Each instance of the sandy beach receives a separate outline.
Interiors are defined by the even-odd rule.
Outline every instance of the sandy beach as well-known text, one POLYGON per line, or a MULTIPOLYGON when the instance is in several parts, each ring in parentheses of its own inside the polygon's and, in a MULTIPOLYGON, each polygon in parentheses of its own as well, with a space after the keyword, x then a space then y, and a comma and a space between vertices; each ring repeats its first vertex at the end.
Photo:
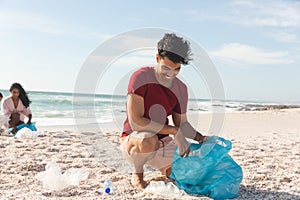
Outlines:
MULTIPOLYGON (((167 199, 156 194, 146 193, 140 189, 134 189, 130 184, 129 166, 125 162, 118 148, 120 131, 118 128, 108 127, 100 129, 87 127, 78 129, 74 127, 37 127, 44 136, 33 139, 21 139, 5 136, 0 136, 0 199, 167 199), (71 186, 61 191, 48 191, 43 189, 42 184, 35 176, 40 172, 45 171, 45 165, 52 160, 56 161, 63 171, 72 167, 77 168, 86 167, 89 171, 89 176, 87 180, 81 182, 79 186, 71 186), (114 190, 113 194, 108 195, 103 192, 103 182, 109 179, 113 182, 114 190)), ((232 141, 233 147, 230 154, 237 163, 243 168, 244 178, 241 185, 238 199, 300 199, 300 113, 300 109, 282 109, 278 110, 231 113, 226 113, 223 129, 219 135, 232 141)), ((207 114, 201 114, 198 120, 194 120, 193 125, 199 123, 196 128, 205 134, 209 131, 211 116, 207 114)), ((147 182, 162 180, 166 182, 171 182, 156 171, 147 168, 146 177, 147 182)), ((210 199, 206 197, 184 197, 178 196, 174 199, 210 199)), ((193 122, 194 115, 188 116, 193 122)))

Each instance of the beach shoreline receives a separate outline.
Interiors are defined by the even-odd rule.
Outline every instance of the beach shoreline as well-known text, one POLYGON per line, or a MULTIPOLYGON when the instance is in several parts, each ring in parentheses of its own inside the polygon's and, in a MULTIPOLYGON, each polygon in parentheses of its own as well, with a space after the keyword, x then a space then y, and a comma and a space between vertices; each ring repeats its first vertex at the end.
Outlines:
MULTIPOLYGON (((96 125, 83 125, 78 127, 70 125, 66 126, 44 126, 38 127, 38 131, 43 132, 44 136, 33 139, 21 139, 5 136, 0 136, 1 144, 0 188, 1 192, 0 199, 120 199, 127 199, 142 198, 149 199, 158 194, 144 194, 142 190, 133 189, 130 183, 130 172, 126 166, 122 164, 124 160, 120 154, 118 147, 121 130, 119 124, 109 123, 102 126, 96 125), (61 191, 56 192, 44 190, 41 182, 36 179, 37 174, 45 170, 45 164, 54 159, 64 171, 72 167, 79 168, 84 167, 88 169, 90 173, 88 179, 81 182, 79 186, 71 186, 61 191), (114 194, 110 195, 104 194, 102 185, 104 181, 109 179, 112 181, 115 189, 114 194)), ((300 125, 297 121, 300 117, 300 108, 275 110, 225 113, 221 131, 218 135, 232 141, 233 145, 230 155, 242 168, 245 175, 241 185, 238 199, 299 199, 300 191, 297 187, 300 183, 300 153, 300 125)), ((212 115, 208 113, 204 114, 193 113, 188 116, 194 126, 203 133, 211 136, 212 115)), ((147 170, 145 180, 150 181, 163 180, 168 181, 156 171, 147 170)))

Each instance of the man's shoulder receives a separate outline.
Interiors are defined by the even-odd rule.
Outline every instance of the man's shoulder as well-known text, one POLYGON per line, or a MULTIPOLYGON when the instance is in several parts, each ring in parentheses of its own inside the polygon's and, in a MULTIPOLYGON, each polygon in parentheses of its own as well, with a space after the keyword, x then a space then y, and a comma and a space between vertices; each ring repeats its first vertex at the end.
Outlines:
POLYGON ((134 72, 132 75, 132 77, 142 77, 140 78, 152 77, 154 74, 154 67, 144 66, 146 67, 142 67, 134 72))
POLYGON ((182 89, 187 89, 187 88, 186 84, 177 77, 174 79, 174 84, 178 87, 182 89))
POLYGON ((155 67, 145 66, 143 67, 142 67, 135 71, 135 73, 151 73, 152 72, 153 74, 154 68, 155 67))

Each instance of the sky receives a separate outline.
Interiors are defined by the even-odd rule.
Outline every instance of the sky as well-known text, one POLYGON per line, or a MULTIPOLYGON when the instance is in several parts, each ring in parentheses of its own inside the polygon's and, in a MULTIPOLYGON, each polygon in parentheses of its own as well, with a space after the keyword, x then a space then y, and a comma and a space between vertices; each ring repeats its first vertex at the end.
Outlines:
MULTIPOLYGON (((223 84, 226 99, 231 100, 265 101, 280 102, 300 102, 300 65, 300 1, 258 0, 199 1, 195 0, 185 1, 139 1, 135 0, 123 1, 44 0, 0 0, 0 89, 8 89, 13 82, 20 82, 27 91, 43 91, 74 92, 77 81, 84 64, 95 50, 105 42, 129 31, 147 28, 156 28, 168 30, 177 33, 200 46, 208 55, 214 65, 223 84)), ((98 78, 95 92, 108 94, 115 93, 117 87, 121 85, 126 88, 126 82, 133 70, 146 64, 155 64, 155 50, 151 49, 131 52, 116 58, 102 76, 98 78)), ((180 72, 182 80, 190 86, 190 93, 197 93, 197 98, 209 98, 212 91, 208 89, 203 76, 194 74, 192 67, 184 66, 180 72)), ((123 42, 121 45, 129 45, 123 42)))

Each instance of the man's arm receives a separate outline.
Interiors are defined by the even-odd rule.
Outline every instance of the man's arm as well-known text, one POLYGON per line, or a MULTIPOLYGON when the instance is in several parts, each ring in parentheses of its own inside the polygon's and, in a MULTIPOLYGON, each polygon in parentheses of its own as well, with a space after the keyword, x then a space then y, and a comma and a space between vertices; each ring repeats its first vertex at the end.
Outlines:
POLYGON ((181 114, 174 112, 173 111, 172 117, 174 125, 178 128, 180 128, 185 136, 186 137, 192 139, 201 143, 202 142, 206 141, 208 138, 205 136, 204 136, 199 132, 194 129, 188 121, 187 119, 187 115, 185 114, 181 114))
POLYGON ((176 135, 178 128, 173 126, 162 124, 152 121, 149 119, 144 117, 144 98, 136 94, 128 94, 127 101, 127 107, 128 119, 130 124, 133 131, 148 131, 163 134, 169 134, 176 135))
POLYGON ((134 94, 129 94, 127 100, 127 107, 128 119, 130 124, 133 131, 148 131, 156 133, 165 134, 170 134, 174 135, 174 139, 176 144, 178 145, 179 151, 180 156, 188 156, 188 155, 190 151, 189 144, 186 140, 185 137, 182 132, 178 127, 164 124, 162 124, 152 121, 149 119, 144 117, 144 98, 138 95, 134 94))

